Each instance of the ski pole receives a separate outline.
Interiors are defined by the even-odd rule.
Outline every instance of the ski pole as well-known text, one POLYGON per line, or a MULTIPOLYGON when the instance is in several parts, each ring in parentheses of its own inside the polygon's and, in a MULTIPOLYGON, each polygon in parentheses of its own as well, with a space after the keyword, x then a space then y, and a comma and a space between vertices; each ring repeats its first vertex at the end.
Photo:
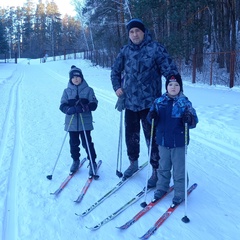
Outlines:
POLYGON ((61 153, 66 139, 70 126, 74 117, 74 113, 71 117, 67 130, 62 143, 61 147, 56 160, 53 168, 52 171, 51 175, 47 175, 47 177, 46 175, 47 179, 52 180, 52 176, 55 170, 57 164, 59 160, 60 156, 61 153))
POLYGON ((94 167, 92 158, 89 146, 87 137, 85 128, 83 118, 81 113, 79 113, 83 129, 84 134, 87 147, 88 151, 89 154, 88 154, 90 158, 90 162, 93 172, 94 178, 97 179, 98 177, 96 174, 94 167))
POLYGON ((185 214, 183 218, 182 219, 183 222, 186 223, 190 222, 190 220, 187 216, 187 150, 188 134, 188 123, 185 123, 185 214))
POLYGON ((121 111, 120 118, 119 134, 118 148, 117 163, 116 174, 119 178, 123 177, 123 173, 121 172, 122 164, 122 129, 123 115, 123 111, 121 111))
POLYGON ((154 127, 154 118, 152 119, 151 128, 150 142, 149 145, 149 152, 148 167, 147 175, 146 180, 145 189, 144 198, 144 202, 143 202, 140 204, 143 208, 147 206, 146 199, 148 187, 147 188, 148 183, 148 179, 149 175, 150 167, 151 164, 150 163, 151 158, 152 144, 153 135, 154 127))

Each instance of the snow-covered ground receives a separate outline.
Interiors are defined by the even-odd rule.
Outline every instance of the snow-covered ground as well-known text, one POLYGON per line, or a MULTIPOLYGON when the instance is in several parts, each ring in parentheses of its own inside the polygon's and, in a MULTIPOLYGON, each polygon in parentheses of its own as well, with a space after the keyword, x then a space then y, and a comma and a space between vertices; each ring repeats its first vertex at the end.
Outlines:
MULTIPOLYGON (((81 60, 71 60, 51 62, 40 64, 39 60, 32 60, 29 65, 27 60, 22 59, 18 64, 10 63, 0 63, 0 173, 0 219, 2 224, 0 232, 2 240, 75 240, 79 239, 106 240, 137 239, 144 234, 163 213, 170 204, 174 194, 170 194, 136 223, 126 230, 120 230, 116 228, 124 223, 137 213, 141 208, 140 204, 144 199, 140 200, 127 209, 117 217, 96 231, 91 231, 85 227, 90 227, 95 225, 128 201, 143 188, 146 182, 148 166, 128 182, 118 191, 85 217, 78 217, 75 213, 80 214, 118 183, 119 179, 116 175, 116 164, 118 144, 120 113, 114 109, 117 98, 113 92, 110 80, 110 70, 94 67, 87 61, 81 60), (93 181, 86 195, 80 204, 74 203, 86 180, 88 173, 86 162, 57 198, 49 194, 56 190, 68 174, 71 161, 69 151, 68 136, 50 182, 45 176, 51 174, 65 135, 63 128, 64 114, 58 109, 63 89, 67 86, 69 70, 72 64, 81 68, 87 81, 94 89, 99 102, 99 108, 93 113, 95 129, 92 134, 98 157, 103 160, 99 173, 100 177, 98 181, 93 181)), ((187 225, 180 220, 184 215, 184 204, 180 206, 150 239, 181 240, 238 240, 240 235, 239 206, 240 193, 238 185, 240 180, 240 89, 196 84, 192 85, 189 81, 184 81, 184 93, 189 97, 197 111, 199 122, 196 129, 191 130, 191 139, 187 156, 190 184, 199 183, 197 187, 188 198, 187 214, 191 221, 187 225)), ((147 149, 142 136, 140 164, 148 160, 147 149)), ((128 165, 128 161, 124 142, 123 147, 123 171, 128 165)), ((151 200, 154 192, 150 192, 146 198, 147 203, 151 200)), ((87 156, 82 150, 82 157, 87 156)))

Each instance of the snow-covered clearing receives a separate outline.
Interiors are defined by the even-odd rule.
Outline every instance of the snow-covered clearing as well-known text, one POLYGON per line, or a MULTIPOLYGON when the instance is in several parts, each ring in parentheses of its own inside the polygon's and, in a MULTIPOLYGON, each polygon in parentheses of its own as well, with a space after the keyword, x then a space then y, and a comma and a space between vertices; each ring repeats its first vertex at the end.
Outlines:
MULTIPOLYGON (((85 227, 91 227, 95 225, 128 201, 144 187, 146 181, 148 166, 127 183, 118 191, 85 217, 76 216, 75 212, 80 214, 118 183, 119 179, 116 175, 116 165, 119 129, 120 115, 114 108, 117 99, 111 85, 110 78, 110 70, 92 66, 88 61, 80 60, 71 60, 51 62, 40 64, 38 60, 31 60, 31 64, 27 64, 27 60, 22 59, 19 63, 0 64, 0 167, 1 171, 0 180, 0 188, 1 200, 0 205, 1 235, 3 240, 48 240, 107 239, 116 240, 125 239, 129 240, 136 239, 144 234, 163 213, 171 203, 172 193, 170 194, 142 218, 128 229, 122 231, 116 228, 126 222, 141 209, 140 203, 145 199, 140 200, 127 209, 117 217, 96 231, 91 231, 85 227), (93 87, 99 102, 99 108, 93 113, 94 119, 94 130, 92 134, 98 157, 103 160, 99 173, 100 177, 98 181, 93 181, 86 195, 80 204, 74 203, 86 180, 88 173, 86 162, 57 198, 49 194, 56 190, 67 175, 72 161, 69 152, 68 137, 65 143, 51 181, 45 177, 51 172, 61 147, 65 133, 63 129, 64 115, 59 109, 59 104, 63 89, 67 86, 68 78, 68 72, 72 64, 81 68, 88 84, 93 87)), ((184 79, 184 92, 190 99, 197 112, 199 119, 199 123, 196 129, 191 130, 191 139, 187 156, 190 184, 199 183, 197 187, 188 198, 188 216, 191 220, 189 224, 184 224, 181 220, 184 214, 184 203, 173 214, 150 239, 193 240, 238 240, 240 235, 239 206, 240 192, 238 186, 240 178, 240 88, 231 89, 223 87, 202 85, 198 84, 193 85, 184 79)), ((147 161, 147 149, 142 137, 140 163, 147 161)), ((128 165, 125 146, 123 143, 123 171, 128 165)), ((153 191, 146 196, 148 202, 153 198, 153 191)), ((83 158, 86 152, 82 151, 83 158)))

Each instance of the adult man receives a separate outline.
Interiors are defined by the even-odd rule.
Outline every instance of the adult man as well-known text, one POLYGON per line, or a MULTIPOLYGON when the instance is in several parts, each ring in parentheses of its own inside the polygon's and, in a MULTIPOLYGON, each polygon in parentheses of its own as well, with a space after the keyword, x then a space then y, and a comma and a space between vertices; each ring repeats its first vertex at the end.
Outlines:
MULTIPOLYGON (((141 123, 148 148, 149 147, 151 131, 151 127, 146 118, 153 101, 162 94, 161 90, 162 86, 161 76, 168 78, 174 75, 178 75, 178 71, 176 66, 164 47, 160 43, 153 41, 143 23, 140 19, 132 19, 127 24, 127 29, 129 37, 129 43, 121 49, 112 67, 111 78, 113 88, 119 98, 124 98, 125 118, 125 138, 127 149, 127 153, 130 161, 130 165, 124 173, 124 179, 134 175, 132 174, 138 170, 138 161, 140 150, 140 121, 141 123), (122 84, 122 73, 124 77, 122 84)), ((148 181, 148 187, 155 187, 157 180, 157 171, 159 158, 158 147, 155 141, 155 131, 152 143, 151 159, 150 162, 153 168, 152 175, 148 181)))

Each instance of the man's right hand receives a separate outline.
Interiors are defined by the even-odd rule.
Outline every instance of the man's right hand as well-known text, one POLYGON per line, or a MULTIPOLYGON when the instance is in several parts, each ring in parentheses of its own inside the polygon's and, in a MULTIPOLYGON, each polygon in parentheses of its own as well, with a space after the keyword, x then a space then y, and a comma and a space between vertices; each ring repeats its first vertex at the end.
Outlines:
POLYGON ((122 88, 120 88, 115 91, 117 92, 115 92, 118 97, 121 97, 119 96, 123 95, 123 93, 122 88))

